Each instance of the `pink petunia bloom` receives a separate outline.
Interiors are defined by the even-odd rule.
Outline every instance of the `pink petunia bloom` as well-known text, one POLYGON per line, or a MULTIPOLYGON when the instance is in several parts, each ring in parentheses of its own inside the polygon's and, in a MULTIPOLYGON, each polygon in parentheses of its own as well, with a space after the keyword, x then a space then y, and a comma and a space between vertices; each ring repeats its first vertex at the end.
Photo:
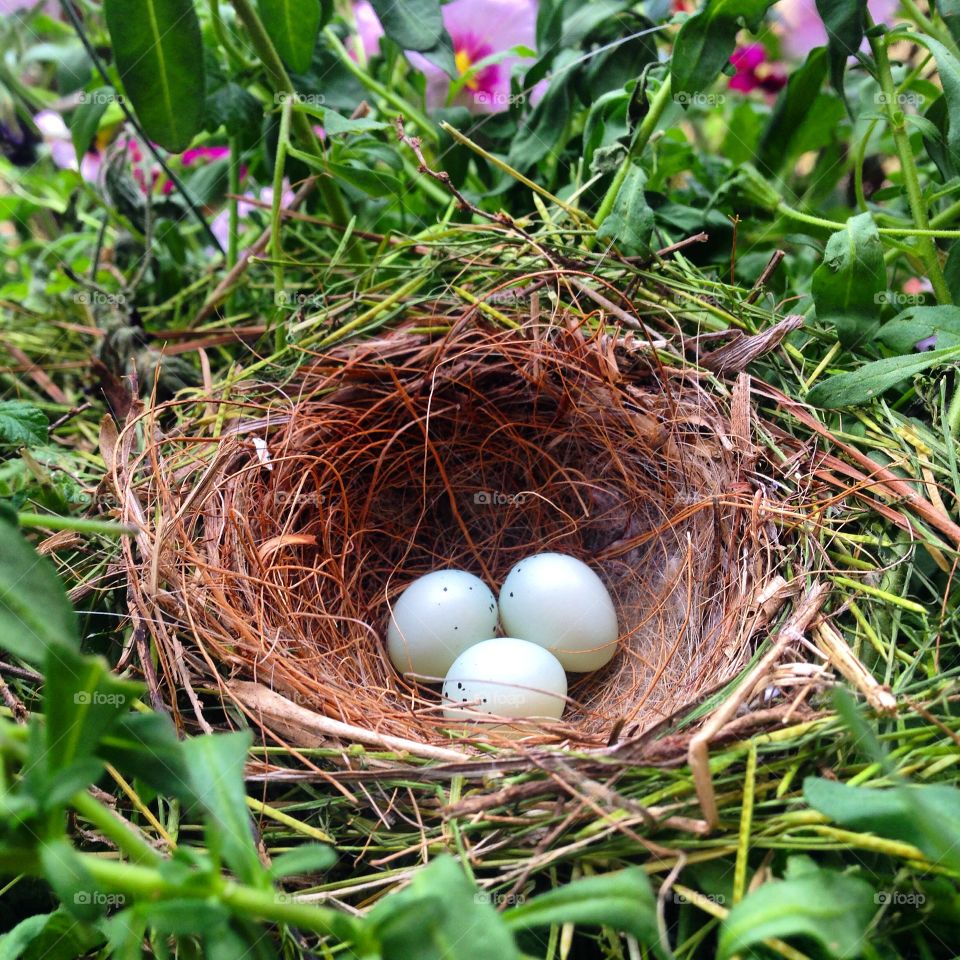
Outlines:
MULTIPOLYGON (((452 41, 455 64, 461 76, 472 70, 478 62, 494 55, 501 55, 497 62, 484 66, 469 76, 452 100, 475 113, 493 113, 505 111, 513 101, 510 82, 514 67, 525 62, 532 66, 532 60, 509 52, 519 46, 535 48, 538 0, 453 0, 442 7, 443 21, 452 41)), ((451 78, 419 52, 407 51, 407 59, 427 79, 426 100, 430 108, 442 107, 448 102, 451 78)), ((360 0, 352 5, 359 39, 367 57, 378 54, 383 30, 370 2, 360 0)), ((546 89, 546 81, 542 81, 530 93, 530 102, 535 103, 546 89)))
MULTIPOLYGON (((780 0, 773 9, 774 15, 781 25, 782 48, 786 56, 796 59, 805 59, 811 50, 827 43, 826 29, 817 11, 815 0, 780 0)), ((891 24, 900 6, 900 0, 868 0, 867 6, 874 21, 878 23, 891 24)))
MULTIPOLYGON (((270 185, 261 189, 258 195, 248 191, 242 195, 251 200, 260 200, 260 205, 240 199, 237 204, 239 225, 238 229, 242 233, 246 225, 243 221, 249 221, 250 215, 255 211, 259 211, 262 217, 269 217, 270 212, 269 207, 273 201, 273 189, 270 185)), ((229 239, 229 207, 225 207, 214 219, 211 223, 211 230, 219 242, 223 250, 227 250, 229 239)), ((287 208, 292 203, 295 195, 288 182, 284 179, 281 200, 281 208, 287 208)))
POLYGON ((786 73, 780 65, 767 62, 765 48, 760 44, 750 44, 736 49, 730 60, 736 71, 735 75, 729 79, 729 88, 746 93, 759 89, 770 94, 776 93, 785 86, 787 79, 786 73))
MULTIPOLYGON (((384 31, 371 3, 367 0, 360 0, 353 4, 352 9, 357 32, 364 55, 368 59, 380 54, 380 39, 384 35, 384 31)), ((356 54, 352 48, 349 53, 356 59, 356 54)))
POLYGON ((33 119, 41 135, 43 141, 49 149, 51 158, 57 167, 77 171, 86 182, 96 183, 103 158, 95 151, 88 151, 83 158, 82 162, 78 164, 76 152, 69 129, 61 115, 51 110, 42 110, 35 115, 33 119))

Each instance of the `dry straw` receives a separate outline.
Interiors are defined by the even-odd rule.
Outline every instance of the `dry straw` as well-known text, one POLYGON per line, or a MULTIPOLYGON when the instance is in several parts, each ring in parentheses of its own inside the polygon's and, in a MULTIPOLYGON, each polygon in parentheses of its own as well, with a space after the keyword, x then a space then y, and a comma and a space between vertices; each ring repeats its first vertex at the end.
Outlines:
POLYGON ((782 522, 792 516, 758 469, 748 377, 741 376, 729 394, 702 368, 665 362, 648 341, 579 328, 573 318, 546 326, 528 318, 514 328, 491 324, 471 309, 441 338, 404 328, 316 356, 280 388, 251 383, 184 413, 176 430, 163 427, 171 405, 134 411, 110 456, 124 519, 141 528, 126 554, 141 660, 158 698, 209 726, 198 690, 213 688, 265 727, 275 741, 303 745, 355 742, 445 761, 471 756, 480 741, 515 746, 518 730, 452 728, 443 718, 438 684, 398 676, 385 654, 383 639, 390 605, 413 578, 440 566, 473 570, 495 589, 517 559, 543 549, 574 554, 598 570, 616 601, 622 633, 619 652, 607 668, 573 679, 563 720, 528 733, 522 749, 541 743, 593 750, 636 737, 716 690, 742 670, 755 648, 753 641, 784 600, 782 522), (156 676, 146 645, 149 633, 160 658, 156 676))

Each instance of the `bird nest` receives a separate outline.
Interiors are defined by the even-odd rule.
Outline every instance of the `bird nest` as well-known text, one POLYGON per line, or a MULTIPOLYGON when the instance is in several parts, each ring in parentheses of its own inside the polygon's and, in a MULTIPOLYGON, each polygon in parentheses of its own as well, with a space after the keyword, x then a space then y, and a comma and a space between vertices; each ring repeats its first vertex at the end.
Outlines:
POLYGON ((400 676, 386 654, 384 638, 391 605, 411 580, 440 567, 458 567, 479 575, 494 591, 517 560, 541 550, 573 554, 599 573, 615 602, 621 633, 616 657, 595 673, 573 675, 563 720, 525 729, 525 744, 563 743, 583 750, 634 736, 711 694, 740 671, 755 650, 751 640, 769 619, 771 590, 781 552, 775 520, 781 506, 758 485, 747 376, 731 392, 700 367, 666 362, 648 341, 577 329, 574 324, 491 326, 475 311, 440 337, 405 329, 331 350, 304 364, 282 388, 253 383, 235 388, 228 398, 212 394, 182 413, 177 429, 160 428, 172 404, 134 411, 116 446, 113 475, 125 518, 140 530, 125 548, 139 658, 154 690, 182 723, 191 710, 205 727, 218 702, 240 708, 281 742, 304 745, 355 741, 447 760, 472 753, 478 741, 509 737, 506 729, 453 729, 443 715, 440 686, 400 676))

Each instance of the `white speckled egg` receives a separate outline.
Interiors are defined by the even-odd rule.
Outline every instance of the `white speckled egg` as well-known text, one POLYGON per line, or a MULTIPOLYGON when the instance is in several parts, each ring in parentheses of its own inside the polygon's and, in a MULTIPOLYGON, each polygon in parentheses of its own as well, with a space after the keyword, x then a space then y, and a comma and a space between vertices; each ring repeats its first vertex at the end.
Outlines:
POLYGON ((495 715, 501 717, 559 719, 564 709, 567 686, 565 671, 557 658, 541 646, 513 637, 503 637, 485 640, 472 646, 459 655, 448 671, 443 685, 444 717, 455 720, 476 718, 480 715, 495 715))
POLYGON ((615 655, 619 631, 615 608, 608 592, 600 578, 589 566, 572 556, 556 553, 540 553, 522 560, 510 570, 500 591, 499 602, 501 624, 505 632, 545 647, 554 654, 566 670, 577 672, 593 671, 607 663, 615 655))
POLYGON ((473 644, 491 637, 496 631, 498 613, 495 596, 481 579, 463 570, 445 569, 424 575, 409 585, 393 605, 387 632, 388 655, 399 673, 414 673, 422 676, 442 678, 459 654, 473 644))

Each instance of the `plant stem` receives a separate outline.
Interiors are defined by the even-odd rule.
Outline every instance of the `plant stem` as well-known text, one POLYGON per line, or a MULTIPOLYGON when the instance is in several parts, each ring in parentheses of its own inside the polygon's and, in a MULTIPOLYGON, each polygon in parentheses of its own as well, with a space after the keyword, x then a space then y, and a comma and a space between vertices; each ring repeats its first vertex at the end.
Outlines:
POLYGON ((350 56, 330 26, 324 28, 323 34, 330 47, 345 68, 368 89, 395 108, 407 119, 412 120, 432 142, 437 143, 438 137, 435 126, 423 113, 403 98, 378 82, 356 63, 350 56))
POLYGON ((135 863, 147 866, 158 866, 164 862, 164 858, 143 837, 139 835, 105 806, 84 790, 80 791, 71 798, 70 805, 83 817, 95 826, 101 833, 115 844, 128 857, 135 863))
MULTIPOLYGON (((293 96, 295 92, 288 74, 261 20, 249 0, 233 0, 234 7, 249 36, 253 46, 264 65, 276 94, 293 96)), ((350 219, 338 186, 331 176, 321 176, 316 183, 330 217, 338 225, 345 225, 350 219)), ((305 114, 298 111, 293 113, 292 122, 297 138, 316 155, 322 158, 323 154, 309 120, 305 114)))
POLYGON ((654 131, 662 115, 672 98, 672 89, 671 78, 669 73, 652 99, 648 112, 638 127, 626 157, 617 171, 598 209, 595 219, 597 226, 601 225, 612 209, 617 195, 626 177, 633 160, 641 155, 654 131))
POLYGON ((17 515, 20 527, 37 528, 51 530, 67 530, 86 534, 110 536, 120 536, 132 534, 136 532, 135 528, 115 522, 91 519, 22 512, 17 515))
POLYGON ((940 304, 951 304, 952 300, 940 263, 937 248, 928 232, 930 228, 927 210, 903 113, 897 105, 896 89, 893 79, 884 37, 870 36, 869 40, 877 66, 877 75, 886 100, 885 107, 899 158, 905 187, 916 230, 918 251, 924 263, 935 294, 940 304))
POLYGON ((285 98, 281 108, 281 118, 274 165, 272 206, 271 217, 272 225, 270 243, 270 253, 273 260, 275 329, 274 334, 274 345, 276 350, 282 349, 284 342, 284 324, 281 318, 280 311, 284 302, 284 278, 281 219, 283 183, 287 151, 289 145, 290 123, 293 103, 291 98, 285 98))

